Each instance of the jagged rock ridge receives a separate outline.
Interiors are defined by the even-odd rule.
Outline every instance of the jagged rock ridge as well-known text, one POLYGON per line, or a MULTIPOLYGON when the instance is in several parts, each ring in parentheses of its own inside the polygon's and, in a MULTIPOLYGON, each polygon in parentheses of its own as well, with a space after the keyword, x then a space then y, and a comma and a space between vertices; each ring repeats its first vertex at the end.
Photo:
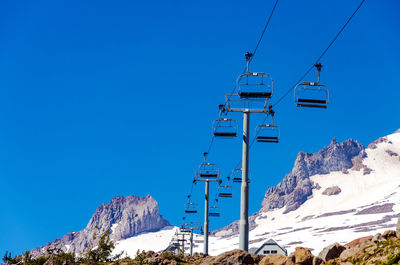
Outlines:
POLYGON ((81 253, 85 252, 88 246, 93 245, 92 236, 96 229, 100 234, 110 228, 111 232, 110 238, 115 241, 131 237, 140 233, 154 231, 170 225, 171 224, 159 214, 158 204, 156 200, 149 195, 145 197, 130 196, 126 197, 120 196, 114 197, 109 203, 100 205, 93 215, 85 229, 78 232, 69 233, 60 239, 56 239, 54 242, 48 243, 43 247, 36 248, 30 252, 34 257, 45 254, 48 247, 59 246, 64 252, 70 252, 81 253))
POLYGON ((364 146, 352 139, 339 143, 334 138, 330 144, 330 145, 315 153, 311 153, 299 152, 295 161, 294 167, 291 172, 287 174, 281 182, 277 186, 269 188, 266 193, 262 205, 262 211, 266 211, 286 206, 286 213, 295 210, 306 201, 308 196, 312 195, 312 189, 317 187, 310 181, 310 177, 317 174, 328 174, 334 171, 345 171, 353 167, 353 159, 357 156, 364 150, 364 146))
MULTIPOLYGON (((310 177, 317 174, 328 174, 334 171, 345 171, 353 167, 354 161, 357 157, 358 167, 363 169, 362 160, 365 157, 364 146, 357 141, 350 139, 339 144, 334 138, 328 146, 315 153, 311 153, 299 152, 296 159, 292 171, 286 175, 282 181, 277 185, 268 189, 262 202, 262 209, 249 217, 249 224, 250 230, 256 226, 255 219, 260 217, 260 213, 269 210, 286 207, 285 213, 295 210, 303 204, 312 193, 312 189, 319 189, 318 184, 315 185, 311 182, 310 177)), ((226 238, 239 232, 239 221, 235 221, 227 226, 213 231, 212 234, 215 235, 222 231, 231 231, 226 234, 226 238)))

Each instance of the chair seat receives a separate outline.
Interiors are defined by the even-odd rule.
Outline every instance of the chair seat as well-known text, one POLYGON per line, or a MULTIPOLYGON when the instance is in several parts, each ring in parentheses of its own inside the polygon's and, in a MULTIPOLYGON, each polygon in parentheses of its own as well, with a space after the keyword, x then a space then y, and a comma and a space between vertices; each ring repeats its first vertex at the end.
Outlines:
POLYGON ((296 104, 296 106, 300 107, 304 107, 319 108, 327 108, 327 106, 325 105, 307 104, 296 104))
POLYGON ((326 100, 310 99, 305 99, 299 98, 297 101, 301 103, 313 103, 322 104, 326 104, 327 102, 326 100))
POLYGON ((239 97, 242 98, 271 98, 272 93, 270 92, 239 92, 239 97))
POLYGON ((200 177, 205 178, 216 178, 219 176, 216 174, 200 174, 200 177))
POLYGON ((274 136, 258 136, 257 139, 262 139, 266 140, 267 139, 274 140, 278 140, 278 137, 274 136))
POLYGON ((275 140, 261 139, 258 138, 257 141, 258 142, 273 143, 279 143, 279 140, 275 140))
POLYGON ((219 217, 220 215, 220 213, 210 213, 207 215, 215 217, 219 217))
POLYGON ((218 196, 221 197, 232 197, 232 193, 219 193, 218 196))
POLYGON ((237 135, 236 132, 214 132, 214 136, 219 137, 235 137, 237 135))

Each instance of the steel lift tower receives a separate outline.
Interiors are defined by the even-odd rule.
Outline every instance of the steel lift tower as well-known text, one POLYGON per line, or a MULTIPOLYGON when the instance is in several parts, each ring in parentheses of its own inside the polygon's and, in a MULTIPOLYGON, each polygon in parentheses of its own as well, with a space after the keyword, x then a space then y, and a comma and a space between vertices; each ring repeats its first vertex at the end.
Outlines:
POLYGON ((238 77, 236 85, 236 94, 230 94, 226 95, 226 106, 224 111, 229 112, 239 112, 243 113, 243 130, 242 153, 242 170, 241 193, 240 215, 239 232, 239 248, 248 251, 249 239, 248 207, 249 203, 249 164, 250 114, 253 113, 269 114, 270 109, 267 108, 268 101, 271 97, 273 93, 273 81, 269 74, 258 72, 250 72, 249 65, 253 54, 246 52, 247 72, 238 77))
POLYGON ((209 224, 209 186, 210 182, 220 182, 219 176, 221 171, 217 168, 216 164, 207 162, 206 159, 208 152, 203 153, 204 157, 204 163, 200 164, 199 168, 196 172, 196 176, 194 180, 195 182, 200 181, 205 182, 205 188, 204 223, 204 248, 203 253, 208 255, 208 246, 209 224))

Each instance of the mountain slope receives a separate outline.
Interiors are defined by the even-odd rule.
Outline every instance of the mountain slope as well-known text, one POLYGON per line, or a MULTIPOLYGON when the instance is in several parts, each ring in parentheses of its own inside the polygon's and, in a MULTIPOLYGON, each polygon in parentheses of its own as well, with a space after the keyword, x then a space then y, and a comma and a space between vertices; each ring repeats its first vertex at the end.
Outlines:
POLYGON ((267 190, 265 197, 262 203, 262 207, 264 211, 273 210, 271 209, 286 207, 287 212, 295 210, 308 199, 306 198, 311 195, 313 186, 309 177, 318 174, 328 174, 335 171, 344 171, 353 167, 352 159, 361 153, 365 149, 362 145, 356 141, 352 140, 347 140, 340 144, 334 139, 329 146, 324 148, 316 153, 310 153, 300 152, 297 156, 293 169, 290 173, 286 175, 282 181, 278 185, 267 190))
MULTIPOLYGON (((296 245, 300 245, 311 248, 318 254, 321 247, 330 243, 337 241, 344 244, 352 239, 372 234, 395 227, 396 219, 399 215, 400 209, 398 203, 400 199, 400 130, 395 133, 378 139, 364 149, 357 141, 349 140, 340 144, 333 140, 329 146, 314 154, 299 153, 292 171, 276 187, 270 188, 267 192, 260 211, 253 215, 250 236, 250 247, 257 247, 270 238, 292 251, 296 245)), ((211 254, 216 254, 238 247, 238 238, 236 226, 231 225, 215 232, 210 241, 211 254)))
POLYGON ((110 228, 111 232, 110 238, 114 241, 117 241, 132 237, 141 233, 155 231, 170 226, 170 223, 160 215, 157 202, 149 194, 145 197, 130 196, 126 197, 118 196, 113 198, 109 203, 100 205, 93 215, 85 229, 78 232, 68 233, 63 237, 36 249, 32 250, 31 253, 34 257, 42 255, 46 253, 48 247, 59 246, 64 252, 70 252, 81 253, 85 252, 88 246, 93 245, 93 232, 102 233, 110 228))

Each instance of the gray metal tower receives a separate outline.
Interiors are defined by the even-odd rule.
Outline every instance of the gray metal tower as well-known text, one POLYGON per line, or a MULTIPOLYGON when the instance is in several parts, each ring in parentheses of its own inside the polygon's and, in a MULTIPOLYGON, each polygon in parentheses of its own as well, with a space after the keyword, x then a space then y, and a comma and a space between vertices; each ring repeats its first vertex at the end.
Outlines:
POLYGON ((269 74, 249 71, 249 65, 251 60, 252 54, 246 52, 247 68, 247 73, 240 75, 236 84, 236 94, 226 95, 226 107, 223 111, 230 112, 239 112, 243 113, 243 130, 242 153, 242 170, 241 193, 240 215, 239 230, 239 248, 248 252, 249 238, 248 207, 249 205, 249 161, 250 117, 250 113, 259 113, 268 114, 269 110, 267 109, 268 101, 271 97, 273 93, 273 81, 269 74))
POLYGON ((200 181, 205 182, 205 188, 204 223, 204 245, 203 253, 208 255, 208 245, 209 223, 209 186, 210 182, 220 182, 219 176, 220 172, 216 165, 217 164, 210 163, 206 161, 207 153, 203 153, 204 157, 204 161, 199 167, 196 173, 195 181, 200 181))

